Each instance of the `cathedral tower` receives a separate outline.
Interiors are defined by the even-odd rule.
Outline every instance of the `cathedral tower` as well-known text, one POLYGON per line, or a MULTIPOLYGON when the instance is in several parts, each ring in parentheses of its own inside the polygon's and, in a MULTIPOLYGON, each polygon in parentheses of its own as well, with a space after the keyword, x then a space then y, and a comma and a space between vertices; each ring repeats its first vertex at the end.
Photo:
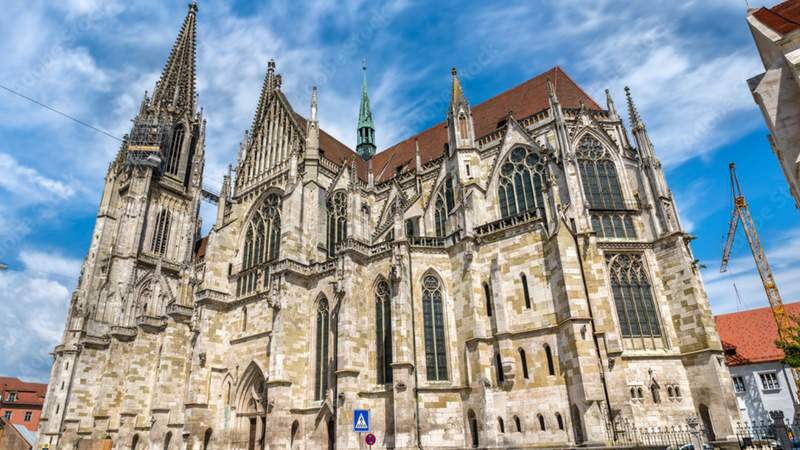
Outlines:
POLYGON ((91 418, 121 421, 121 416, 109 417, 107 412, 145 407, 155 408, 165 402, 154 397, 161 380, 149 380, 135 400, 121 394, 118 383, 130 375, 125 372, 129 363, 143 367, 181 365, 175 362, 163 362, 162 358, 178 361, 185 358, 184 349, 171 342, 184 330, 176 331, 177 323, 188 321, 192 313, 189 267, 200 228, 199 209, 204 159, 204 121, 198 112, 195 79, 197 5, 192 3, 153 94, 144 97, 130 132, 108 170, 91 245, 69 308, 63 343, 56 348, 51 383, 62 388, 48 391, 41 429, 42 441, 58 447, 58 435, 70 436, 82 427, 93 426, 91 418), (98 376, 99 388, 91 390, 81 379, 88 372, 98 376))

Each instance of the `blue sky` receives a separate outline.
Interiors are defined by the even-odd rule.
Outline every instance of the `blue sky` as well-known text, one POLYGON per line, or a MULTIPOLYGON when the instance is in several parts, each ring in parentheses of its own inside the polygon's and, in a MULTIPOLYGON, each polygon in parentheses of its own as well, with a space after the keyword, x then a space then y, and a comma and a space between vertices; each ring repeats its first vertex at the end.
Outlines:
MULTIPOLYGON (((624 110, 623 86, 631 86, 677 200, 684 224, 696 237, 695 254, 708 267, 703 274, 715 313, 767 304, 745 242, 740 235, 728 275, 718 274, 721 247, 730 211, 727 163, 735 160, 785 300, 800 299, 800 230, 797 213, 766 137, 767 131, 744 81, 762 70, 746 21, 744 0, 649 2, 564 0, 484 2, 399 0, 385 3, 362 0, 332 1, 199 1, 198 88, 208 121, 206 185, 216 189, 228 163, 233 163, 241 136, 252 120, 267 60, 274 57, 284 78, 284 90, 297 110, 305 115, 312 85, 320 86, 320 125, 345 143, 354 144, 361 59, 367 58, 379 149, 442 120, 447 104, 450 67, 458 66, 468 98, 474 105, 559 63, 598 101, 607 86, 624 110), (736 282, 745 306, 738 305, 731 283, 736 282)), ((61 337, 67 305, 89 243, 105 171, 119 143, 0 90, 0 259, 11 267, 0 275, 0 374, 46 381, 50 362, 49 352, 61 337)), ((186 1, 140 0, 5 0, 0 18, 0 82, 120 136, 126 134, 144 90, 152 90, 186 11, 186 1)), ((210 222, 213 213, 207 206, 203 212, 210 222)))

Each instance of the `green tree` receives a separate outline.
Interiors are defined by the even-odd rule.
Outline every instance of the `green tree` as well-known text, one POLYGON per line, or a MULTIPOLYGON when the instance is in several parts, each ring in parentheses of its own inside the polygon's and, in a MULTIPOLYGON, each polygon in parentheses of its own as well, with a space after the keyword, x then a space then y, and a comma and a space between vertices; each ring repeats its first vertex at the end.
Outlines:
POLYGON ((793 368, 800 368, 800 317, 791 315, 790 320, 793 324, 789 336, 784 337, 787 341, 783 342, 779 340, 775 343, 785 354, 783 361, 784 363, 793 368))

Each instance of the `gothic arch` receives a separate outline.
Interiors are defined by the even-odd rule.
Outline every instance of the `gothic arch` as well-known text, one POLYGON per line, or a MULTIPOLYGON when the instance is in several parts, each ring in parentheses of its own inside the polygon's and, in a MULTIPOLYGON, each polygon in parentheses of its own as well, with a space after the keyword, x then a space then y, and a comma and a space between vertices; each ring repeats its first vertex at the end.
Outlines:
MULTIPOLYGON (((595 139, 600 145, 603 151, 602 159, 608 159, 613 165, 623 201, 633 198, 633 192, 622 156, 617 146, 607 135, 587 126, 582 129, 574 135, 571 145, 575 155, 575 161, 579 162, 580 159, 579 150, 581 143, 587 137, 595 139)), ((583 175, 579 169, 577 175, 581 189, 584 189, 584 184, 583 175)), ((588 194, 584 190, 584 194, 588 197, 588 194)))
POLYGON ((140 314, 149 312, 153 316, 161 316, 166 314, 166 306, 176 298, 166 279, 162 276, 157 276, 153 273, 149 273, 136 283, 134 291, 134 301, 130 302, 127 307, 133 318, 140 314), (157 285, 158 290, 154 289, 157 285))
POLYGON ((265 380, 262 369, 252 360, 240 377, 236 392, 236 401, 235 428, 244 436, 249 436, 251 448, 255 448, 257 444, 263 441, 265 435, 266 415, 264 408, 264 403, 266 392, 265 380))
POLYGON ((271 195, 277 195, 279 202, 279 216, 282 216, 283 211, 282 210, 285 192, 280 188, 272 185, 259 195, 250 205, 247 213, 242 222, 241 228, 239 233, 237 246, 235 250, 237 254, 237 262, 242 263, 244 245, 245 245, 247 231, 250 225, 259 213, 259 211, 271 195))
POLYGON ((426 361, 426 372, 427 380, 450 380, 450 365, 448 343, 449 330, 447 316, 447 293, 443 279, 434 269, 430 268, 424 272, 419 284, 421 292, 420 296, 422 305, 424 350, 426 361))
MULTIPOLYGON (((545 223, 553 218, 553 202, 550 183, 551 177, 555 169, 547 152, 531 141, 530 143, 520 142, 513 142, 498 156, 491 173, 486 193, 487 202, 491 207, 493 215, 497 220, 504 217, 502 210, 500 196, 500 189, 503 176, 503 167, 510 163, 512 155, 517 149, 523 149, 526 155, 537 155, 536 167, 541 167, 537 171, 539 178, 540 193, 532 192, 535 199, 535 207, 530 208, 526 205, 522 211, 534 209, 544 209, 544 219, 545 223)), ((527 164, 527 156, 523 156, 523 160, 514 164, 527 164)), ((534 191, 536 185, 535 180, 531 180, 534 191)), ((516 174, 512 171, 511 175, 516 174)))

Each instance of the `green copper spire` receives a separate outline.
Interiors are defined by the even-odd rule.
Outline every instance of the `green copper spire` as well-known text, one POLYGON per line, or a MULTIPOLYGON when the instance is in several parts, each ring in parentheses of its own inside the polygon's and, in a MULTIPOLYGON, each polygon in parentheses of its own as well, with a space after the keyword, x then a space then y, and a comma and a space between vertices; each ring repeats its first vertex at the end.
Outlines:
POLYGON ((375 132, 372 114, 369 99, 367 85, 366 68, 366 62, 364 62, 363 68, 363 75, 361 91, 361 97, 357 133, 357 144, 356 151, 364 160, 368 160, 374 155, 376 150, 375 141, 375 132))

